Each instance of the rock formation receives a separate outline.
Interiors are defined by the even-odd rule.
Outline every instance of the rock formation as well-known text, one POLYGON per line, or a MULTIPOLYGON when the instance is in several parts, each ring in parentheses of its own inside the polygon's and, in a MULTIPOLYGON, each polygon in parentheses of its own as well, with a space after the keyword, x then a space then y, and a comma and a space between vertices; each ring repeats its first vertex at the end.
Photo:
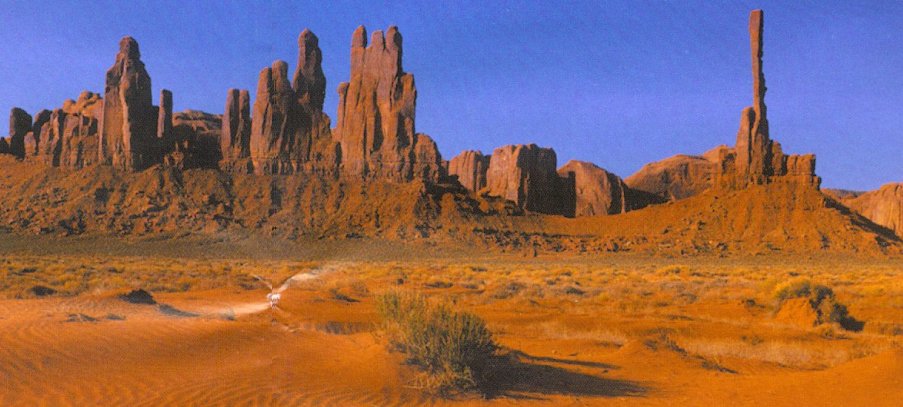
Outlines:
POLYGON ((736 170, 741 182, 758 183, 764 183, 764 177, 772 174, 770 158, 771 146, 768 129, 764 99, 766 91, 764 73, 762 69, 763 41, 763 16, 761 10, 754 10, 750 15, 749 28, 752 59, 753 91, 753 105, 744 109, 741 115, 741 123, 736 142, 736 170))
POLYGON ((122 170, 141 170, 153 164, 156 154, 156 140, 155 127, 157 116, 152 104, 151 80, 140 57, 138 44, 132 37, 124 37, 120 42, 120 49, 113 66, 107 71, 104 96, 103 119, 100 132, 100 157, 102 162, 110 164, 122 170))
POLYGON ((322 112, 323 105, 325 97, 326 79, 321 66, 322 60, 322 54, 318 44, 318 39, 310 30, 306 29, 300 34, 298 41, 299 51, 298 63, 292 81, 292 88, 295 92, 300 106, 308 108, 312 111, 322 112))
POLYGON ((299 61, 292 83, 288 79, 288 64, 282 61, 275 61, 272 66, 262 70, 259 77, 257 93, 253 108, 249 149, 254 172, 260 174, 335 173, 341 155, 338 144, 332 140, 329 119, 322 111, 323 101, 325 97, 325 79, 321 67, 322 58, 317 37, 306 29, 299 37, 299 61))
POLYGON ((258 87, 253 112, 252 131, 250 141, 250 150, 255 172, 259 174, 267 173, 274 174, 290 174, 294 172, 295 166, 290 156, 295 146, 296 124, 294 120, 296 113, 294 93, 288 80, 288 65, 283 61, 275 61, 271 67, 264 68, 259 75, 258 87))
POLYGON ((52 166, 59 166, 63 143, 62 137, 65 127, 66 113, 61 109, 56 109, 52 111, 50 119, 42 128, 40 136, 40 159, 46 164, 52 166))
POLYGON ((571 160, 557 170, 560 177, 566 179, 572 176, 574 180, 574 206, 566 210, 566 215, 575 216, 591 216, 624 213, 628 211, 628 187, 621 178, 589 162, 571 160))
POLYGON ((402 65, 402 37, 396 27, 389 27, 384 36, 381 31, 374 31, 368 46, 365 28, 361 26, 353 33, 351 55, 351 76, 349 82, 340 84, 338 89, 339 95, 338 115, 335 137, 341 142, 343 172, 346 176, 407 181, 414 177, 415 108, 417 95, 413 75, 404 71, 402 65))
POLYGON ((26 159, 37 156, 40 152, 40 145, 39 147, 41 130, 46 123, 50 120, 52 112, 45 109, 38 112, 34 117, 34 122, 31 131, 26 135, 24 143, 25 145, 25 157, 26 159))
POLYGON ((468 150, 461 153, 449 161, 447 170, 449 175, 457 176, 458 182, 465 188, 471 191, 476 192, 487 186, 486 176, 491 156, 484 156, 481 151, 468 150))
POLYGON ((742 188, 750 184, 762 184, 777 181, 787 181, 818 188, 821 180, 815 175, 814 156, 787 156, 783 152, 780 144, 770 138, 766 107, 764 99, 767 90, 762 66, 764 17, 761 10, 755 10, 750 13, 749 26, 752 65, 753 87, 753 105, 744 109, 741 114, 741 120, 734 150, 735 154, 729 164, 723 163, 718 177, 721 185, 737 188, 742 188))
POLYGON ((899 237, 903 238, 903 183, 890 183, 882 186, 877 190, 867 192, 856 195, 852 194, 845 198, 841 198, 841 202, 850 208, 877 224, 885 227, 891 230, 899 237))
POLYGON ((250 98, 248 90, 229 89, 224 113, 222 121, 222 130, 220 142, 221 153, 223 158, 221 165, 223 169, 228 171, 247 172, 254 169, 246 162, 243 166, 240 161, 246 161, 250 154, 251 117, 250 112, 250 98))
POLYGON ((220 143, 222 122, 221 116, 194 110, 187 110, 173 114, 172 144, 163 158, 163 163, 167 166, 181 169, 194 168, 217 168, 221 157, 220 143))
POLYGON ((868 191, 862 191, 839 189, 822 189, 821 191, 826 195, 840 202, 846 203, 847 201, 862 195, 868 191))
POLYGON ((725 146, 719 146, 699 156, 678 155, 659 161, 647 164, 638 171, 624 180, 631 189, 647 192, 658 196, 666 200, 677 200, 687 198, 698 194, 712 187, 718 172, 719 165, 728 155, 732 154, 732 150, 725 146))
POLYGON ((436 183, 446 176, 445 170, 442 166, 442 160, 436 143, 431 137, 425 134, 419 133, 415 136, 413 152, 413 178, 436 183))
POLYGON ((295 93, 299 110, 298 123, 298 144, 295 156, 302 171, 308 174, 334 175, 337 171, 342 157, 341 146, 332 136, 330 118, 322 110, 325 97, 326 79, 321 67, 322 54, 318 44, 318 38, 306 28, 299 36, 298 42, 299 48, 298 64, 292 80, 292 89, 295 93))
POLYGON ((573 205, 561 199, 563 190, 561 179, 556 171, 557 159, 555 152, 550 148, 541 148, 534 144, 527 145, 510 145, 497 148, 492 154, 486 176, 488 195, 497 196, 512 201, 519 207, 529 211, 550 214, 565 214, 565 209, 573 205))
POLYGON ((73 169, 77 169, 98 163, 99 138, 98 134, 99 120, 102 114, 103 102, 99 95, 88 91, 83 91, 76 102, 69 100, 64 103, 62 112, 65 116, 62 136, 55 141, 62 143, 59 149, 59 158, 50 161, 57 161, 61 167, 73 169))
POLYGON ((163 88, 160 95, 160 104, 158 108, 158 118, 156 130, 158 142, 172 138, 173 118, 173 105, 172 92, 163 88))
POLYGON ((18 108, 13 108, 10 113, 9 124, 9 145, 10 153, 19 158, 25 158, 25 137, 28 132, 32 130, 33 123, 32 116, 22 109, 18 108))

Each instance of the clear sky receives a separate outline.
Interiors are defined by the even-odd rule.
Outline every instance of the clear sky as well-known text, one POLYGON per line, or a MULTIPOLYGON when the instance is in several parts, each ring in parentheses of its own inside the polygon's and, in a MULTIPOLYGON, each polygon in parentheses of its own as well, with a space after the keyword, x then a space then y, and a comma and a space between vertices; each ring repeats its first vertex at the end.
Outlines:
POLYGON ((338 84, 349 77, 350 34, 361 23, 371 31, 397 24, 404 38, 404 68, 415 75, 418 91, 417 130, 434 136, 445 159, 465 149, 479 149, 487 153, 500 145, 531 142, 556 148, 560 165, 570 159, 587 159, 626 178, 646 163, 680 153, 698 154, 718 144, 734 144, 742 108, 751 103, 750 55, 747 24, 750 9, 765 9, 764 68, 768 86, 767 103, 772 136, 783 144, 785 153, 817 153, 817 171, 826 187, 873 189, 890 181, 903 182, 903 2, 895 1, 587 1, 461 1, 402 2, 276 1, 127 2, 121 1, 59 2, 5 1, 0 10, 0 112, 18 105, 30 112, 59 106, 85 89, 102 92, 105 72, 114 61, 119 38, 130 34, 138 40, 156 95, 162 87, 173 91, 175 110, 196 109, 222 114, 228 87, 248 88, 254 96, 259 70, 278 58, 296 65, 298 34, 307 26, 319 36, 327 82, 326 112, 335 120, 338 84))

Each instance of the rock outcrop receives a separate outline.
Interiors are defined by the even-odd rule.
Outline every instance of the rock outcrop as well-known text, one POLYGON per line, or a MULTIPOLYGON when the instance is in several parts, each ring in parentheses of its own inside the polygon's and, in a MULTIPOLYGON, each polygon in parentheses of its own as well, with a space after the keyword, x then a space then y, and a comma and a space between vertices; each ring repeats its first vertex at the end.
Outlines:
POLYGON ((882 186, 876 190, 846 197, 841 199, 842 203, 877 224, 885 227, 891 230, 899 237, 903 238, 903 183, 890 183, 882 186))
POLYGON ((550 148, 541 148, 534 144, 527 145, 510 145, 496 148, 491 157, 486 177, 488 194, 506 199, 513 202, 519 207, 529 211, 548 214, 565 214, 567 208, 572 207, 573 203, 567 202, 568 194, 556 170, 557 160, 555 152, 550 148))
POLYGON ((292 82, 292 87, 301 106, 307 108, 311 111, 322 112, 323 104, 325 99, 326 79, 322 69, 322 53, 318 43, 318 38, 310 30, 306 29, 300 34, 298 41, 299 53, 298 61, 292 82))
POLYGON ((765 101, 766 87, 762 65, 764 16, 762 10, 755 10, 750 13, 749 28, 752 63, 753 89, 753 105, 744 109, 741 114, 740 127, 736 139, 735 152, 730 161, 723 162, 718 176, 720 185, 735 188, 742 188, 751 184, 761 184, 778 181, 785 182, 792 182, 808 187, 819 188, 821 179, 815 175, 815 159, 813 155, 797 156, 784 154, 780 144, 770 138, 765 101))
POLYGON ((572 176, 574 180, 574 207, 566 209, 565 214, 571 216, 592 216, 624 213, 629 210, 628 199, 628 187, 621 178, 589 162, 571 160, 557 170, 559 176, 565 180, 572 176))
POLYGON ((845 202, 861 195, 868 191, 862 191, 839 189, 822 189, 821 191, 826 195, 840 202, 845 202))
POLYGON ((50 138, 62 144, 60 145, 58 158, 51 157, 51 161, 57 161, 60 167, 72 169, 78 169, 98 163, 99 138, 98 133, 99 121, 102 114, 103 102, 99 95, 85 90, 79 96, 77 101, 66 100, 61 113, 65 115, 62 135, 59 139, 50 138))
POLYGON ((321 66, 322 57, 317 37, 307 29, 299 36, 299 61, 292 83, 288 79, 288 65, 283 61, 277 61, 260 72, 256 97, 253 107, 249 148, 254 172, 259 174, 336 173, 341 155, 338 144, 332 140, 329 119, 322 111, 323 101, 325 97, 325 79, 321 66))
POLYGON ((437 183, 447 175, 443 166, 441 156, 436 143, 431 137, 425 134, 419 133, 415 136, 413 152, 413 178, 435 183, 437 183))
POLYGON ((761 10, 754 10, 750 15, 749 26, 750 42, 752 57, 753 95, 753 105, 744 109, 741 115, 741 124, 738 132, 736 146, 736 169, 740 182, 753 183, 765 183, 765 177, 772 174, 771 152, 772 148, 768 130, 768 124, 764 99, 766 90, 764 73, 762 69, 763 41, 763 15, 761 10))
POLYGON ((40 111, 34 116, 34 120, 32 128, 30 132, 26 134, 24 143, 25 149, 25 158, 27 159, 39 155, 40 151, 40 146, 39 146, 42 127, 50 120, 52 112, 45 109, 40 111))
POLYGON ((246 173, 254 170, 248 159, 250 155, 250 139, 251 129, 250 98, 248 90, 229 89, 224 114, 222 120, 222 130, 220 142, 221 154, 223 158, 221 168, 227 171, 246 173))
POLYGON ((326 79, 322 69, 322 54, 318 44, 318 39, 310 30, 306 29, 299 36, 298 43, 299 49, 298 64, 292 80, 292 86, 299 110, 298 123, 299 142, 296 155, 301 171, 308 174, 331 175, 337 174, 342 157, 341 144, 333 139, 330 118, 322 111, 325 98, 326 79))
POLYGON ((158 109, 158 115, 156 131, 158 142, 161 143, 172 138, 173 120, 173 105, 172 92, 163 88, 160 94, 160 99, 158 109))
POLYGON ((155 163, 157 152, 156 127, 157 115, 152 103, 151 80, 141 59, 138 43, 132 37, 124 37, 120 42, 120 49, 113 66, 107 71, 104 95, 103 120, 100 132, 100 156, 101 162, 110 164, 119 169, 132 171, 144 169, 155 163))
MULTIPOLYGON (((351 76, 349 82, 340 84, 338 88, 339 98, 337 124, 334 135, 341 142, 343 175, 360 178, 378 178, 396 181, 407 181, 414 178, 414 167, 431 164, 415 164, 415 108, 417 94, 412 74, 404 72, 402 65, 402 37, 396 27, 391 27, 384 33, 375 30, 368 45, 365 28, 361 26, 353 33, 351 55, 351 76)), ((427 173, 439 172, 438 168, 427 173)))
POLYGON ((33 123, 32 118, 25 110, 16 107, 11 109, 9 121, 9 147, 10 153, 19 158, 25 158, 25 138, 27 133, 32 130, 33 123))
POLYGON ((687 198, 698 194, 712 187, 718 172, 720 162, 733 151, 725 146, 719 146, 699 156, 678 155, 659 161, 644 165, 641 169, 624 180, 631 189, 647 192, 658 196, 666 200, 677 200, 687 198))
POLYGON ((487 183, 486 177, 491 156, 485 156, 481 151, 467 150, 449 160, 447 171, 450 176, 457 176, 457 180, 463 187, 473 192, 477 192, 486 187, 487 183))
POLYGON ((221 157, 220 143, 222 127, 222 116, 194 110, 187 110, 173 114, 172 144, 163 159, 163 163, 167 166, 181 169, 194 168, 217 168, 221 157))
POLYGON ((40 138, 40 157, 41 161, 50 166, 59 166, 63 143, 63 135, 65 127, 66 117, 66 113, 61 109, 56 109, 52 111, 50 119, 42 128, 40 138))
POLYGON ((250 150, 255 172, 259 174, 290 174, 294 172, 295 166, 291 159, 291 155, 295 142, 295 97, 288 79, 288 65, 283 61, 275 61, 271 67, 265 68, 260 72, 256 96, 253 109, 252 131, 250 141, 250 150))
POLYGON ((668 200, 677 200, 696 195, 712 187, 732 189, 742 189, 753 184, 764 184, 778 182, 788 182, 806 188, 818 188, 822 181, 815 173, 815 155, 785 155, 780 143, 771 139, 765 102, 765 74, 762 68, 764 18, 760 9, 750 12, 749 23, 750 47, 752 61, 753 105, 742 110, 740 117, 740 126, 734 148, 720 146, 707 152, 702 157, 681 155, 646 165, 624 181, 635 191, 643 191, 668 200))

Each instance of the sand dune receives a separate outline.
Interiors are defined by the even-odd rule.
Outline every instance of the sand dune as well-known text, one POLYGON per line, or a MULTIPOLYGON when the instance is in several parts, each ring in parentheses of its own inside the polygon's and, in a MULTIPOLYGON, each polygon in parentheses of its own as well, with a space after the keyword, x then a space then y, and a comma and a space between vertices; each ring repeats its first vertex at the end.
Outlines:
MULTIPOLYGON (((817 359, 848 348, 844 341, 819 339, 807 330, 776 324, 766 311, 715 298, 680 307, 626 309, 612 314, 606 306, 567 297, 519 294, 507 299, 461 288, 425 288, 430 295, 450 297, 485 318, 507 352, 489 399, 474 396, 451 400, 436 398, 419 389, 416 369, 405 364, 402 354, 389 352, 374 315, 371 292, 390 286, 400 271, 396 263, 346 264, 301 270, 286 281, 283 300, 275 310, 264 301, 267 289, 220 289, 174 293, 156 292, 155 299, 170 308, 125 303, 113 292, 44 299, 0 300, 0 406, 128 405, 133 406, 186 405, 514 405, 724 405, 893 405, 903 394, 903 352, 892 346, 867 357, 841 358, 827 367, 806 368, 769 361, 784 354, 725 355, 720 343, 726 343, 735 352, 745 346, 762 353, 765 345, 747 345, 732 337, 756 335, 759 341, 785 345, 784 353, 816 351, 809 357, 817 359)), ((541 282, 554 274, 522 270, 516 265, 477 275, 491 294, 493 281, 522 277, 541 282)), ((403 272, 410 287, 443 286, 430 283, 446 275, 468 280, 448 266, 426 266, 438 271, 403 272)), ((873 321, 899 318, 885 311, 869 311, 870 301, 855 309, 873 321)), ((594 274, 568 272, 557 277, 584 281, 583 290, 592 290, 594 274)), ((640 263, 635 267, 643 281, 670 271, 649 271, 640 263)), ((863 345, 883 337, 872 332, 852 337, 863 345)), ((702 278, 719 270, 698 266, 702 278)), ((730 290, 745 286, 740 275, 730 290)))

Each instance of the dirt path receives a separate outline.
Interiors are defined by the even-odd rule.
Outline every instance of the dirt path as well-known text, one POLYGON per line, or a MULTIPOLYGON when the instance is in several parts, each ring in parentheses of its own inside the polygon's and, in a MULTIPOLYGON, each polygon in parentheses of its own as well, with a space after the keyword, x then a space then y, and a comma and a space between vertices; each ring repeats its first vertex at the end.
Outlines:
MULTIPOLYGON (((298 273, 285 280, 280 286, 275 288, 267 281, 261 277, 255 275, 259 280, 271 287, 271 293, 280 295, 289 289, 303 283, 316 280, 328 274, 351 267, 345 263, 339 264, 329 264, 298 273)), ((263 312, 271 308, 269 301, 265 298, 261 301, 240 303, 219 307, 208 307, 198 310, 199 314, 210 316, 222 316, 239 317, 263 312)))

